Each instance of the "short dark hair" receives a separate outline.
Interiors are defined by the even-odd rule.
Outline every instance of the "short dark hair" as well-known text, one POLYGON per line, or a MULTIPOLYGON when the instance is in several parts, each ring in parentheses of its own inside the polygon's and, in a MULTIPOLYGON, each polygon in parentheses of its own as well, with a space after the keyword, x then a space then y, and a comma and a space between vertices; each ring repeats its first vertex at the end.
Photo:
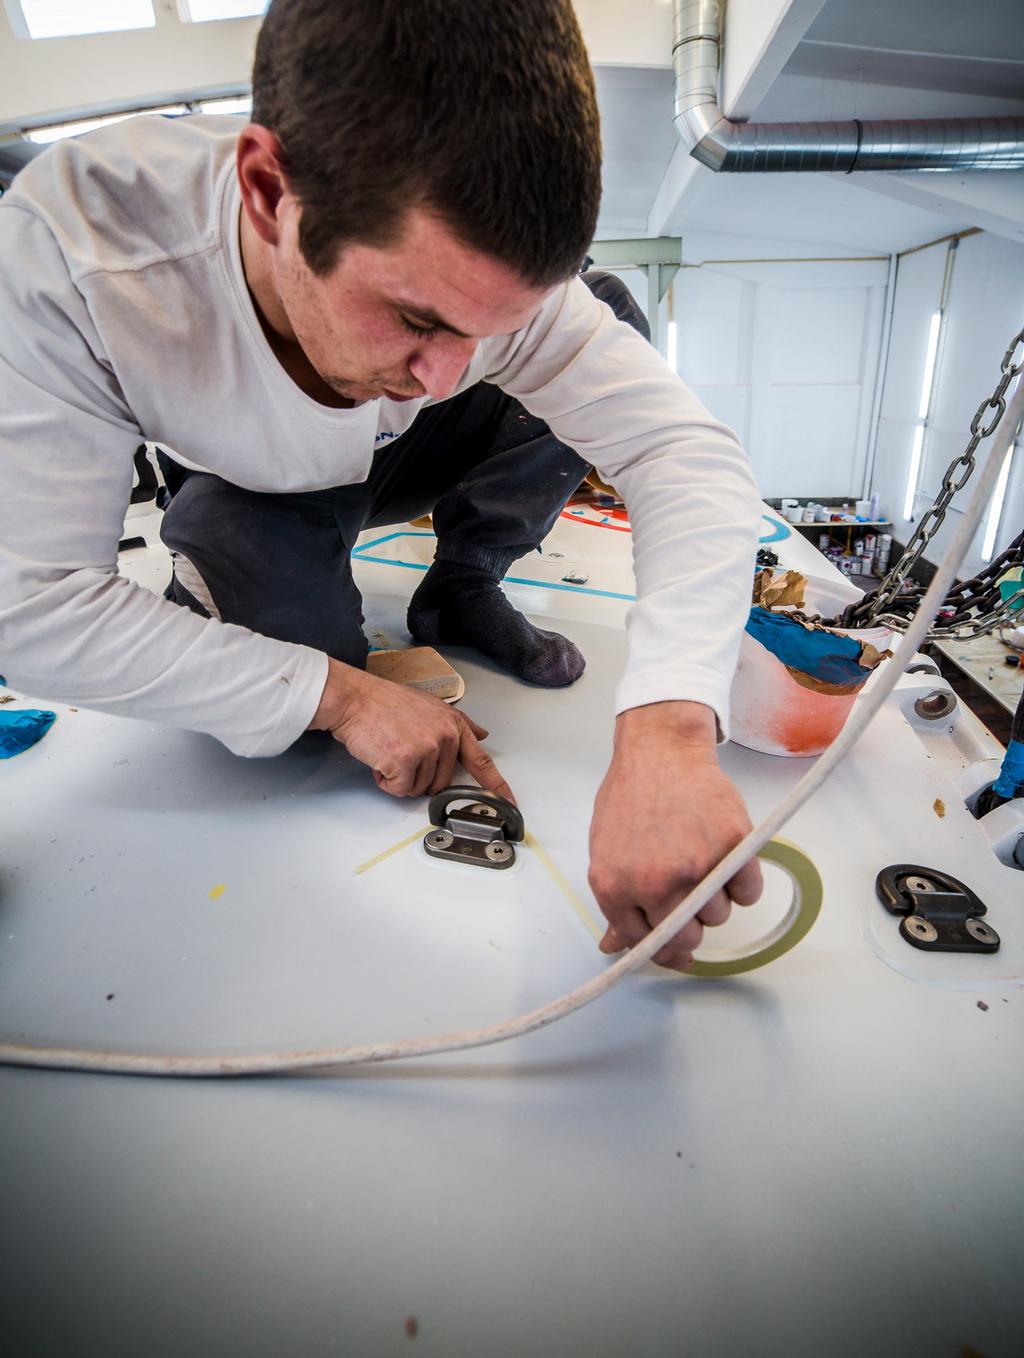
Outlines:
POLYGON ((593 237, 600 197, 600 135, 593 77, 570 0, 273 0, 258 37, 253 76, 253 121, 276 133, 282 149, 282 167, 302 207, 299 248, 314 273, 328 273, 347 240, 388 246, 398 237, 406 209, 419 205, 437 214, 464 244, 506 264, 532 286, 548 286, 574 274, 593 237))

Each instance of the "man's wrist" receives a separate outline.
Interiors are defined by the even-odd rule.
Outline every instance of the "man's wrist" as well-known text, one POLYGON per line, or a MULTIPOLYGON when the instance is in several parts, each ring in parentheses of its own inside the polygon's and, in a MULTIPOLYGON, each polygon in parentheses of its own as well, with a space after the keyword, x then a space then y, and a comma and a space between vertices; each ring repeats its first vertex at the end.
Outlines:
POLYGON ((351 692, 356 676, 363 673, 333 658, 329 658, 327 676, 318 707, 307 729, 312 730, 334 730, 343 719, 351 698, 351 692))
POLYGON ((717 743, 717 718, 713 710, 705 704, 688 700, 669 700, 627 709, 617 716, 615 727, 615 745, 631 744, 641 740, 666 739, 677 745, 685 745, 714 751, 717 743))

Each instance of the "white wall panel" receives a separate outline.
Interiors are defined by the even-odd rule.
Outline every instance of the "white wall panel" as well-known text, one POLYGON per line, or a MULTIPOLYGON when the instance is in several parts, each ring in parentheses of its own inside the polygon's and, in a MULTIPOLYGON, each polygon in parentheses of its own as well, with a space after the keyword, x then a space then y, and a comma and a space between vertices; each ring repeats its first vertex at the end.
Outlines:
POLYGON ((938 246, 902 257, 898 265, 893 316, 870 489, 878 493, 881 513, 896 524, 895 532, 906 537, 907 527, 902 516, 925 365, 930 321, 940 302, 945 265, 945 246, 938 246))
POLYGON ((755 404, 750 433, 750 454, 761 495, 768 497, 788 495, 804 498, 816 495, 853 497, 856 473, 858 415, 862 394, 860 385, 795 385, 766 387, 753 393, 755 404))
MULTIPOLYGON (((676 279, 674 310, 679 329, 678 370, 714 414, 734 428, 746 445, 762 495, 858 497, 862 492, 884 302, 885 263, 818 259, 780 263, 745 253, 729 259, 721 253, 718 263, 681 270, 676 279)), ((700 247, 726 249, 728 245, 702 241, 700 247)))
POLYGON ((683 269, 676 277, 673 294, 675 319, 679 329, 678 370, 690 385, 749 384, 747 353, 749 349, 754 286, 724 274, 702 269, 683 269))
POLYGON ((879 421, 875 454, 875 464, 870 489, 879 494, 880 515, 895 522, 894 534, 906 537, 906 526, 902 519, 902 511, 912 452, 915 425, 916 421, 905 419, 896 420, 883 417, 879 421))
POLYGON ((896 282, 896 298, 881 412, 884 418, 916 420, 922 384, 931 316, 940 304, 945 264, 945 246, 938 246, 900 258, 896 282))
POLYGON ((860 384, 862 340, 867 300, 866 288, 822 289, 804 287, 785 290, 773 287, 764 289, 763 301, 771 310, 776 339, 767 357, 770 382, 777 384, 860 384))

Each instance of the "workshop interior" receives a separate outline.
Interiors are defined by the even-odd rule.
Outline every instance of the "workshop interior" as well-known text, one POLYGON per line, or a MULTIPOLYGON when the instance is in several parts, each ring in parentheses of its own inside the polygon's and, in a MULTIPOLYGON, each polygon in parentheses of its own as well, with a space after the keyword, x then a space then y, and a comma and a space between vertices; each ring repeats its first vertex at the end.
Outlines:
MULTIPOLYGON (((6 561, 34 555, 0 540, 0 1346, 2 1358, 433 1354, 756 1358, 1009 1358, 1024 1351, 1024 1168, 1024 252, 1024 7, 1004 0, 573 0, 600 110, 601 199, 580 275, 618 280, 660 365, 745 452, 756 489, 756 530, 731 582, 716 579, 715 535, 736 532, 700 487, 673 548, 693 591, 743 599, 715 757, 750 815, 635 942, 611 948, 590 821, 616 748, 624 669, 646 631, 658 479, 631 513, 636 468, 579 470, 539 543, 510 561, 500 586, 511 615, 570 642, 587 663, 573 683, 533 684, 466 642, 412 630, 410 599, 446 550, 443 511, 366 518, 345 548, 369 676, 472 719, 514 799, 458 764, 444 784, 397 797, 341 739, 314 728, 267 757, 248 757, 189 722, 122 715, 64 681, 21 684, 20 647, 64 608, 26 627, 6 561), (719 924, 703 916, 756 861, 764 891, 719 924), (658 965, 698 914, 707 926, 689 967, 658 965)), ((2 0, 0 7, 0 224, 22 221, 44 183, 63 222, 141 120, 233 145, 253 119, 252 70, 266 0, 2 0), (89 175, 46 169, 93 138, 89 175)), ((100 398, 75 368, 106 334, 88 315, 94 266, 75 259, 70 302, 35 281, 48 254, 0 253, 0 291, 43 328, 65 309, 62 344, 38 348, 14 309, 0 319, 0 470, 10 522, 38 523, 42 571, 58 514, 34 430, 50 410, 19 393, 59 384, 70 412, 100 398)), ((196 488, 203 461, 143 421, 121 471, 107 575, 223 626, 202 578, 163 528, 173 502, 196 488)), ((698 780, 635 778, 644 842, 689 862, 697 850, 673 837, 698 780)), ((120 271, 140 351, 150 331, 190 346, 189 299, 168 323, 161 262, 120 271)), ((146 162, 108 205, 92 191, 81 216, 112 239, 150 231, 146 162)), ((459 0, 381 0, 409 34, 458 20, 459 0)), ((78 542, 99 454, 79 466, 54 445, 78 542)), ((213 361, 201 378, 228 423, 252 417, 213 361)), ((405 432, 377 433, 374 457, 395 456, 405 432)), ((683 660, 697 642, 682 629, 660 641, 683 660)), ((152 406, 188 410, 193 395, 178 387, 152 406)), ((525 35, 540 71, 548 34, 525 35)), ((107 387, 105 424, 122 431, 107 387)))

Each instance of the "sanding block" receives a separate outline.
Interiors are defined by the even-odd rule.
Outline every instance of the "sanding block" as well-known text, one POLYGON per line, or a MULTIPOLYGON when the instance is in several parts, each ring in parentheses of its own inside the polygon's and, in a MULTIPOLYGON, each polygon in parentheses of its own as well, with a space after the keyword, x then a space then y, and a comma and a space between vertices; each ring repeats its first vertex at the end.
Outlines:
POLYGON ((449 702, 457 702, 465 693, 465 683, 462 677, 434 648, 425 646, 399 650, 383 650, 371 651, 367 659, 367 669, 369 673, 428 693, 449 702))

